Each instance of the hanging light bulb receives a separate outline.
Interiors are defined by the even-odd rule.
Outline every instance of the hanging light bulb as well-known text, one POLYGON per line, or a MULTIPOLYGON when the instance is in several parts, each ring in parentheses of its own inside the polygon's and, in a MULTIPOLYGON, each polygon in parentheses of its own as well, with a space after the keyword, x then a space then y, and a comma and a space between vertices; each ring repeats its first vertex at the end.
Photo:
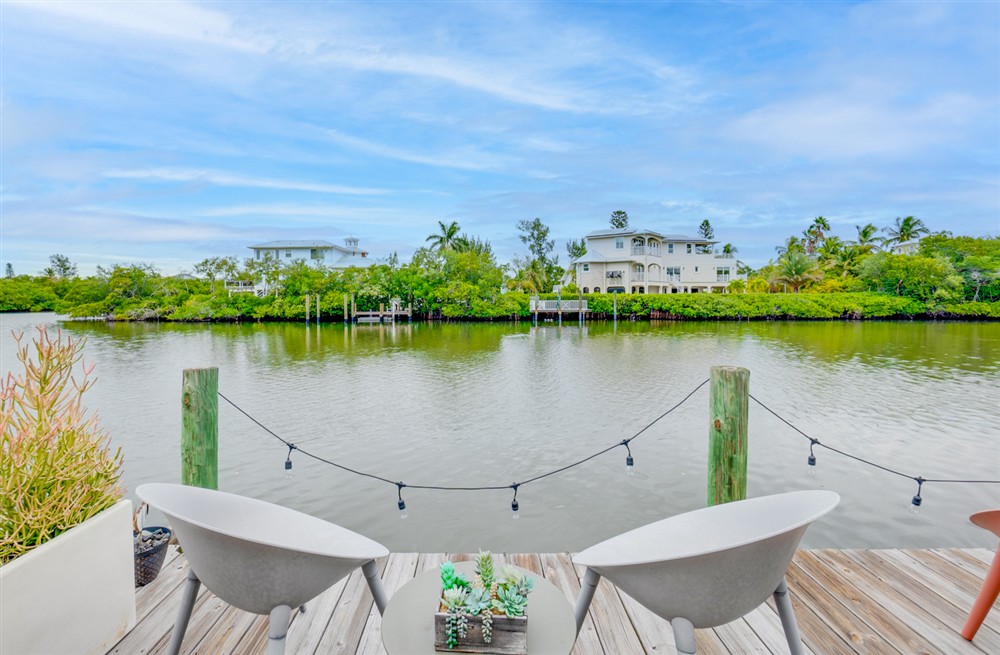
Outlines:
POLYGON ((922 485, 925 480, 921 476, 914 479, 918 485, 917 493, 912 497, 910 505, 908 509, 909 512, 914 515, 919 515, 922 504, 922 499, 921 495, 922 485))
POLYGON ((284 466, 285 473, 284 476, 285 480, 290 480, 292 477, 292 462, 290 458, 292 452, 296 447, 292 444, 287 444, 289 449, 284 466))
POLYGON ((511 504, 512 515, 512 519, 519 519, 519 504, 517 498, 517 492, 519 484, 515 483, 510 486, 514 491, 514 495, 511 504))
POLYGON ((400 512, 399 516, 401 520, 405 520, 408 516, 406 512, 406 505, 405 501, 401 498, 401 489, 407 485, 401 482, 397 482, 396 485, 397 485, 398 499, 397 505, 400 512))
POLYGON ((813 451, 814 446, 819 443, 818 440, 810 438, 810 450, 809 455, 807 459, 807 463, 809 467, 808 472, 809 476, 815 476, 817 472, 816 465, 817 460, 815 455, 813 451))
POLYGON ((634 459, 630 450, 629 443, 630 439, 625 439, 620 442, 620 445, 624 445, 627 451, 626 464, 626 475, 630 477, 634 476, 634 459))

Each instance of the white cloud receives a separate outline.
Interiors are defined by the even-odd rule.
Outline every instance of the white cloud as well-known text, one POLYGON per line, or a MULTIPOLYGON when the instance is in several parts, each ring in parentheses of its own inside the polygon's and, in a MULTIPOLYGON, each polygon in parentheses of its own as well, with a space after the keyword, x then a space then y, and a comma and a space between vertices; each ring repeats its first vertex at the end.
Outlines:
POLYGON ((501 170, 513 164, 512 158, 485 153, 473 147, 469 147, 434 156, 417 153, 352 136, 330 128, 321 128, 323 132, 331 141, 360 152, 390 159, 433 166, 479 171, 488 170, 501 170))
POLYGON ((112 30, 136 35, 140 34, 169 39, 199 42, 247 52, 262 52, 268 48, 233 35, 233 21, 224 13, 208 9, 189 2, 178 1, 164 2, 90 2, 79 1, 41 2, 25 0, 9 0, 6 4, 42 12, 77 23, 83 22, 101 25, 112 30))
MULTIPOLYGON (((544 39, 528 52, 509 43, 510 34, 492 34, 490 42, 463 43, 453 33, 447 40, 451 50, 437 55, 423 39, 411 44, 409 24, 351 20, 344 9, 320 16, 320 29, 287 12, 270 12, 263 16, 266 26, 238 18, 228 13, 187 2, 38 2, 11 0, 11 5, 63 19, 63 27, 79 38, 118 42, 123 36, 143 39, 144 47, 154 49, 150 37, 168 45, 200 44, 255 56, 261 56, 302 68, 329 68, 382 73, 437 80, 519 104, 562 112, 612 114, 634 114, 646 112, 649 104, 634 96, 623 100, 618 93, 575 83, 565 73, 588 65, 608 70, 607 83, 622 75, 645 76, 648 83, 689 83, 691 74, 646 55, 629 55, 616 42, 612 48, 603 35, 581 29, 568 29, 569 34, 561 38, 543 25, 526 21, 518 22, 520 41, 532 34, 544 39), (89 24, 88 30, 77 31, 80 22, 89 24)), ((680 97, 674 92, 672 103, 680 97)))
POLYGON ((219 186, 242 187, 303 191, 334 194, 355 195, 379 195, 389 193, 383 189, 352 187, 340 185, 293 181, 270 178, 259 178, 206 170, 171 168, 155 168, 153 169, 127 170, 112 170, 105 173, 105 177, 114 178, 148 180, 157 180, 169 182, 201 182, 219 186))
POLYGON ((811 161, 872 156, 903 156, 937 144, 946 143, 981 111, 978 103, 968 95, 954 94, 941 95, 933 99, 909 103, 879 96, 875 89, 861 84, 862 88, 812 95, 776 103, 750 111, 724 128, 723 133, 739 141, 755 144, 765 151, 785 156, 800 157, 811 161))
MULTIPOLYGON (((318 223, 317 219, 332 219, 352 223, 363 223, 367 225, 407 226, 412 224, 415 218, 424 216, 425 212, 419 210, 409 209, 405 211, 390 207, 357 207, 349 206, 272 203, 272 204, 237 205, 217 207, 201 211, 199 215, 207 217, 225 218, 229 217, 280 216, 285 222, 307 223, 318 223)), ((432 223, 436 214, 426 213, 426 220, 432 223)))
POLYGON ((4 239, 35 239, 44 234, 58 234, 61 243, 93 243, 102 241, 122 243, 153 243, 198 241, 233 238, 240 230, 221 225, 202 222, 168 219, 145 215, 117 212, 100 208, 81 208, 76 210, 56 211, 25 211, 7 214, 4 223, 4 239))
POLYGON ((540 83, 525 75, 523 69, 516 74, 490 66, 461 63, 451 58, 409 52, 394 54, 377 51, 362 52, 353 49, 332 53, 327 53, 315 61, 367 71, 375 71, 439 79, 463 87, 486 93, 511 102, 561 111, 580 112, 599 110, 600 105, 588 94, 568 89, 564 84, 554 82, 540 83))

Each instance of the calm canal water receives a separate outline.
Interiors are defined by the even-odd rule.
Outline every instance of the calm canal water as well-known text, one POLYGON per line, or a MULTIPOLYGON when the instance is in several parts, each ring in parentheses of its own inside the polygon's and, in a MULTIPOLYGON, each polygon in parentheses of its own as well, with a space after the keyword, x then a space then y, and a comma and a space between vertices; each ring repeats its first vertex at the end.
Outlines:
MULTIPOLYGON (((67 323, 50 314, 0 314, 0 364, 5 375, 16 364, 11 333, 43 322, 88 340, 85 352, 99 379, 87 402, 126 453, 124 482, 130 490, 143 482, 180 480, 180 383, 183 368, 218 366, 221 391, 276 433, 323 457, 393 480, 430 485, 506 485, 556 469, 633 435, 707 379, 711 365, 738 365, 751 370, 751 393, 805 432, 833 446, 925 478, 1000 478, 1000 375, 1000 323, 869 322, 761 323, 595 323, 587 325, 433 324, 355 326, 284 324, 214 325, 67 323)), ((636 472, 626 476, 624 448, 519 489, 520 519, 512 520, 510 491, 448 492, 404 489, 408 519, 400 520, 395 486, 358 477, 293 454, 293 477, 285 479, 286 448, 225 403, 220 403, 220 488, 287 505, 355 529, 398 551, 576 551, 618 532, 706 504, 707 386, 632 443, 636 472)), ((805 546, 858 547, 994 546, 993 538, 968 523, 970 512, 1000 506, 1000 485, 925 484, 920 515, 907 512, 916 484, 820 449, 815 476, 807 472, 808 441, 752 402, 750 412, 749 494, 759 495, 820 486, 840 492, 843 504, 806 534, 805 546)))

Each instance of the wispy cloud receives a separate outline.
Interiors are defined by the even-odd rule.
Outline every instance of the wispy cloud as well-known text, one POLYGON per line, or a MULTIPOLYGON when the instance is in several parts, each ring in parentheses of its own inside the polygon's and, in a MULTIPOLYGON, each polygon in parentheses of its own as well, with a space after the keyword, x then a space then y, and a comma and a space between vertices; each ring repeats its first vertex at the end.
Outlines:
POLYGON ((974 98, 961 94, 948 94, 925 100, 907 102, 877 96, 875 88, 866 93, 860 89, 795 98, 756 109, 735 120, 723 131, 734 139, 755 144, 765 150, 781 155, 816 160, 836 158, 856 158, 874 155, 906 155, 953 139, 956 133, 982 113, 982 107, 974 98))
POLYGON ((9 214, 5 217, 4 238, 33 239, 39 234, 58 233, 65 243, 92 244, 103 241, 118 243, 161 243, 229 239, 241 236, 243 229, 203 221, 171 219, 145 214, 118 212, 101 208, 82 208, 68 211, 34 211, 28 210, 9 214))
POLYGON ((519 219, 540 217, 560 240, 602 227, 613 209, 626 209, 636 225, 671 233, 693 232, 704 217, 713 221, 718 239, 735 243, 749 262, 773 257, 773 247, 820 213, 852 232, 855 217, 919 215, 932 228, 979 234, 1000 214, 996 180, 1000 157, 1000 59, 1000 3, 539 3, 399 2, 395 3, 255 2, 13 2, 3 0, 0 49, 4 67, 3 102, 3 256, 21 270, 40 270, 50 252, 132 252, 143 259, 193 260, 269 238, 329 238, 355 232, 376 256, 386 249, 418 248, 440 219, 492 241, 502 259, 523 250, 514 227, 519 219))
POLYGON ((197 182, 219 186, 302 191, 333 194, 354 195, 379 195, 389 193, 386 189, 350 187, 341 185, 295 181, 270 178, 251 177, 206 170, 174 168, 157 168, 153 169, 129 170, 109 170, 104 175, 110 178, 131 179, 170 182, 197 182))
POLYGON ((484 152, 474 147, 468 147, 438 155, 430 155, 418 153, 349 135, 330 128, 322 128, 323 134, 331 141, 356 151, 375 156, 401 161, 426 165, 476 171, 501 170, 514 163, 511 158, 484 152))
POLYGON ((422 216, 432 225, 435 214, 421 210, 412 210, 404 212, 394 207, 368 207, 325 205, 313 205, 298 203, 272 203, 270 204, 247 204, 216 207, 199 211, 196 215, 215 218, 256 217, 281 217, 283 222, 318 225, 327 225, 330 219, 371 225, 400 226, 411 224, 416 217, 422 216))
POLYGON ((113 2, 61 1, 39 2, 35 0, 6 0, 5 5, 41 12, 77 23, 82 22, 103 26, 107 29, 136 36, 143 35, 167 39, 204 43, 247 52, 264 52, 267 48, 258 43, 234 36, 232 19, 223 12, 205 8, 194 3, 175 0, 170 2, 113 2))

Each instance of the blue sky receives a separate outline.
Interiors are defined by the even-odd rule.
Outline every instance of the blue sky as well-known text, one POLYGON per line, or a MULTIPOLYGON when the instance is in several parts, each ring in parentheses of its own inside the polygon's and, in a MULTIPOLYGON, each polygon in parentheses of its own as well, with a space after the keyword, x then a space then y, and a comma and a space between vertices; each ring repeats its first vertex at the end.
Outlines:
POLYGON ((566 263, 565 241, 607 226, 611 211, 625 209, 633 227, 689 234, 707 217, 719 240, 737 245, 740 259, 759 266, 775 255, 773 247, 823 214, 841 238, 852 238, 857 224, 889 225, 897 216, 916 215, 932 229, 972 235, 1000 234, 1000 2, 783 3, 311 2, 4 2, 0 6, 0 184, 2 260, 20 273, 38 274, 52 253, 66 254, 88 275, 100 264, 146 262, 171 275, 213 255, 248 255, 247 245, 273 239, 340 239, 355 235, 374 257, 409 256, 443 220, 490 241, 502 262, 526 250, 517 238, 516 221, 538 217, 551 228, 561 262, 566 263))

